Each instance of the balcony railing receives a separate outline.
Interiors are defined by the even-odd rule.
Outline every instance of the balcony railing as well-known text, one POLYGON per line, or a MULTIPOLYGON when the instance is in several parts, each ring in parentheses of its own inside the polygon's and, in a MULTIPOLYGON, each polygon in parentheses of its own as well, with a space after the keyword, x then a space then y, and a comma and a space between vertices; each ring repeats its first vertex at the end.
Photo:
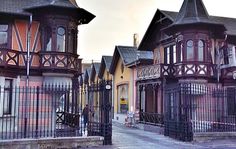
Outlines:
POLYGON ((9 66, 18 67, 20 63, 19 60, 19 56, 20 52, 18 51, 10 50, 5 48, 1 48, 0 51, 0 66, 5 66, 3 67, 9 66))
POLYGON ((181 63, 175 64, 175 69, 176 71, 175 76, 178 77, 211 77, 216 76, 216 65, 210 64, 212 63, 200 62, 183 62, 185 63, 181 63))
POLYGON ((139 80, 148 79, 152 79, 159 78, 165 76, 172 76, 174 73, 173 65, 167 64, 154 64, 156 65, 151 65, 139 67, 137 69, 137 77, 139 80))
MULTIPOLYGON (((30 59, 31 63, 30 68, 32 69, 51 70, 55 71, 56 70, 61 70, 77 72, 81 72, 81 59, 78 59, 78 55, 75 54, 58 52, 50 51, 50 52, 30 53, 30 59)), ((27 53, 25 52, 18 51, 4 48, 0 48, 0 67, 14 68, 17 69, 25 69, 26 67, 26 62, 27 56, 26 58, 27 53)))
POLYGON ((78 59, 78 55, 67 53, 58 52, 54 52, 50 51, 51 52, 41 52, 40 55, 41 69, 46 69, 50 70, 61 69, 76 71, 80 71, 80 67, 81 59, 78 59))
POLYGON ((216 65, 208 63, 202 62, 189 62, 187 63, 167 64, 158 64, 145 66, 139 67, 137 69, 137 76, 138 80, 151 79, 155 79, 165 77, 163 76, 170 77, 215 77, 217 73, 216 66, 216 65))

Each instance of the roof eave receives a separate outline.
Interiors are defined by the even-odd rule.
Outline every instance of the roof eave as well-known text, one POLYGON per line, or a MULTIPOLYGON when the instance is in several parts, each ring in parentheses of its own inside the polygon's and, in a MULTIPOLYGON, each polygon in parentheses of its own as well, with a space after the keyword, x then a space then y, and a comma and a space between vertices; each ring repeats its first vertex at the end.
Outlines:
POLYGON ((188 28, 193 28, 193 29, 197 27, 208 26, 212 26, 208 29, 213 30, 222 31, 222 32, 226 31, 226 27, 222 24, 217 23, 205 22, 191 22, 193 23, 177 24, 171 24, 171 25, 167 27, 162 29, 168 36, 169 34, 169 36, 174 34, 177 33, 183 29, 180 29, 185 27, 186 30, 186 26, 188 28))

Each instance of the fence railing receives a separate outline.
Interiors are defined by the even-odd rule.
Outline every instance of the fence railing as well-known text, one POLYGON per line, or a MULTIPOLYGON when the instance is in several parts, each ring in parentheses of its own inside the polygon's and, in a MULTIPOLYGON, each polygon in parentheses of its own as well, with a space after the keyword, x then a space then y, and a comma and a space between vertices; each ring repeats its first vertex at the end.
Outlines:
POLYGON ((0 87, 0 140, 7 139, 34 138, 57 137, 74 136, 78 136, 82 135, 84 130, 83 119, 81 115, 83 107, 82 108, 83 102, 79 97, 80 93, 78 88, 72 88, 68 86, 52 86, 30 87, 13 87, 0 87))
POLYGON ((163 114, 153 113, 144 112, 140 112, 140 122, 142 123, 155 125, 164 126, 164 116, 163 114))
POLYGON ((209 85, 201 83, 195 83, 183 83, 175 85, 170 85, 165 91, 165 108, 166 112, 165 119, 165 129, 166 135, 172 135, 176 137, 176 138, 181 137, 182 140, 189 140, 193 133, 204 132, 236 132, 236 87, 230 87, 213 84, 209 85))

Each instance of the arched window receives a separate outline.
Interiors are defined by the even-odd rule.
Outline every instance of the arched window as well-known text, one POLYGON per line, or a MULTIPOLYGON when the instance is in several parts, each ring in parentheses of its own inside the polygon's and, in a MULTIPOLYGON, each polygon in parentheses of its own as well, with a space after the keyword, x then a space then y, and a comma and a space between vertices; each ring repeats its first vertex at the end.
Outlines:
POLYGON ((199 40, 198 43, 198 61, 203 61, 204 59, 204 41, 203 40, 199 40))
POLYGON ((187 50, 186 59, 190 61, 193 61, 194 59, 194 50, 193 41, 192 40, 188 40, 187 43, 187 50))
POLYGON ((66 32, 64 28, 63 27, 59 27, 57 30, 57 47, 56 47, 58 52, 65 52, 65 39, 66 35, 65 37, 66 33, 66 32))

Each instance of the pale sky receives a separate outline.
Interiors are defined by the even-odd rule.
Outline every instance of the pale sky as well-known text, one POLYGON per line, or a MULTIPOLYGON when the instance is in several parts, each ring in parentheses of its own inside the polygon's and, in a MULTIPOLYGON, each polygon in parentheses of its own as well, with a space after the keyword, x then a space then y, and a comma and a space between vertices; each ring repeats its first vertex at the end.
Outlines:
MULTIPOLYGON (((155 13, 157 8, 163 10, 175 11, 179 11, 183 0, 77 0, 77 4, 81 7, 92 13, 97 16, 88 24, 86 25, 79 26, 78 43, 78 53, 83 60, 83 62, 91 62, 92 60, 100 62, 102 55, 113 55, 115 45, 133 46, 133 34, 138 33, 140 42, 145 33, 155 13)), ((210 15, 219 16, 231 17, 236 18, 236 0, 203 0, 207 10, 210 15)))

